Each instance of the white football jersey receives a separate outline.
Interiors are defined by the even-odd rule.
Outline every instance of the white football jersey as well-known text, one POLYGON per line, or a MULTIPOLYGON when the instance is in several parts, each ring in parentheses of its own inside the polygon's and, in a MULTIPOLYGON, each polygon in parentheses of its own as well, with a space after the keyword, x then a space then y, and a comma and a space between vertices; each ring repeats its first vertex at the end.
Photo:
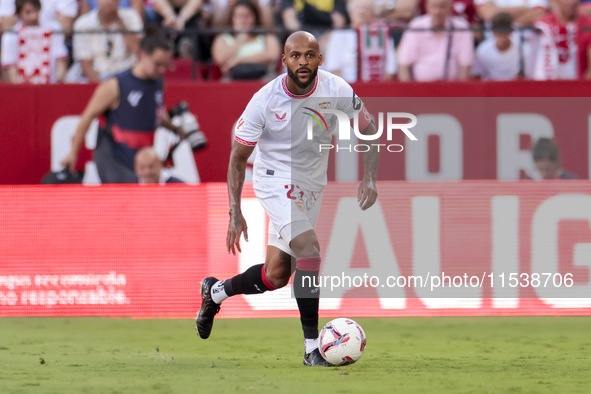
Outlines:
POLYGON ((302 188, 313 191, 321 191, 327 182, 328 149, 324 149, 320 152, 320 144, 331 144, 331 132, 338 131, 337 115, 331 114, 321 114, 322 109, 334 109, 342 111, 351 119, 363 109, 363 103, 354 93, 352 88, 344 79, 319 69, 314 88, 308 94, 299 96, 293 94, 287 89, 286 82, 287 74, 282 75, 267 84, 253 96, 236 125, 235 132, 235 140, 245 145, 256 146, 257 156, 254 165, 253 183, 269 180, 283 180, 288 184, 296 184, 302 188), (313 140, 307 139, 309 119, 313 126, 313 140))

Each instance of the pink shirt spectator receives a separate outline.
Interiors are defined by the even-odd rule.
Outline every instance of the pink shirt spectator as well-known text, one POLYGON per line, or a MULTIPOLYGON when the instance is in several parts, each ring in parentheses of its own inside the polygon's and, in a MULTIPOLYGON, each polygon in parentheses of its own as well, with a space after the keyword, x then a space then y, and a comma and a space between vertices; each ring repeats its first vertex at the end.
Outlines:
MULTIPOLYGON (((474 44, 472 32, 464 29, 469 29, 469 24, 464 19, 457 17, 451 17, 446 25, 451 26, 452 22, 454 29, 463 29, 452 33, 450 57, 447 69, 447 76, 444 76, 446 67, 446 61, 450 36, 450 31, 405 31, 399 46, 398 58, 400 65, 412 67, 413 76, 415 81, 432 81, 446 79, 454 80, 458 78, 459 68, 463 66, 471 66, 474 58, 474 44)), ((413 19, 409 24, 408 29, 431 29, 431 16, 423 15, 413 19)))

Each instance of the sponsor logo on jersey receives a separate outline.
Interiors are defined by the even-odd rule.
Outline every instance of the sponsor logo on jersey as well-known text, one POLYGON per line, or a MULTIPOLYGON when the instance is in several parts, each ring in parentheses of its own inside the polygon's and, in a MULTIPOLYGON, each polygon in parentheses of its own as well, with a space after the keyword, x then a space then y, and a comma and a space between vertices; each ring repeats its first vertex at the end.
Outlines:
POLYGON ((240 129, 244 124, 245 122, 242 117, 238 122, 237 129, 240 129))
POLYGON ((268 170, 270 169, 266 170, 266 174, 268 175, 272 175, 270 176, 274 175, 274 172, 276 171, 272 170, 268 170))
POLYGON ((286 117, 287 113, 285 113, 282 115, 281 116, 277 113, 275 113, 276 121, 278 122, 282 122, 286 121, 286 117))
POLYGON ((132 107, 136 107, 138 104, 143 95, 143 93, 144 92, 135 90, 130 92, 127 98, 128 101, 132 107))
POLYGON ((329 101, 327 102, 323 102, 319 103, 319 108, 324 110, 327 109, 331 109, 331 102, 329 101))

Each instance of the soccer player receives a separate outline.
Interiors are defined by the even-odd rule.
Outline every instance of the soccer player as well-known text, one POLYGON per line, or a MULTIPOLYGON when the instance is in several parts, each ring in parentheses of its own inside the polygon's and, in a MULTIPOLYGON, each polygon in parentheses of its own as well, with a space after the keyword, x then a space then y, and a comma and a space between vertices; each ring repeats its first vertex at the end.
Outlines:
MULTIPOLYGON (((318 348, 318 325, 319 291, 311 280, 302 280, 318 276, 321 262, 319 243, 314 230, 320 206, 323 188, 327 182, 328 150, 319 151, 319 144, 331 142, 330 127, 314 126, 313 141, 307 139, 307 112, 318 113, 323 109, 334 109, 342 111, 351 119, 359 112, 358 122, 361 133, 371 135, 377 132, 371 117, 349 84, 339 77, 317 68, 323 63, 317 40, 310 33, 301 31, 292 34, 286 41, 282 61, 288 72, 270 82, 254 95, 236 125, 228 172, 229 208, 230 221, 227 236, 227 253, 241 252, 240 239, 241 234, 248 241, 247 226, 241 211, 241 195, 248 158, 256 147, 258 155, 254 165, 253 185, 257 197, 270 219, 266 263, 253 266, 235 277, 222 281, 212 277, 205 278, 201 284, 202 303, 196 322, 198 333, 203 340, 210 336, 214 317, 220 309, 220 305, 226 298, 239 294, 256 294, 281 288, 287 284, 295 269, 294 292, 300 313, 305 345, 304 364, 310 366, 332 366, 322 358, 318 348)), ((363 153, 364 177, 358 189, 359 207, 364 211, 375 203, 377 196, 375 183, 379 153, 373 146, 371 151, 363 153)), ((336 125, 336 115, 324 115, 328 124, 336 125)))

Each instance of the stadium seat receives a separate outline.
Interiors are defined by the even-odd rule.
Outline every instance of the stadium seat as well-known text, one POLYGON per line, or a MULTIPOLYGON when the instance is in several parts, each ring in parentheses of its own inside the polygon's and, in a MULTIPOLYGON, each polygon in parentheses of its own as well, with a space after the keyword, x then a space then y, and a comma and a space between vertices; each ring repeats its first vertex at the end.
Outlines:
POLYGON ((221 69, 214 63, 213 63, 208 67, 208 72, 207 79, 211 81, 216 81, 222 78, 223 75, 221 69))
POLYGON ((189 59, 173 59, 170 64, 165 73, 164 76, 167 80, 191 80, 195 79, 200 80, 201 75, 195 70, 199 67, 196 63, 194 72, 194 64, 193 60, 189 59))

